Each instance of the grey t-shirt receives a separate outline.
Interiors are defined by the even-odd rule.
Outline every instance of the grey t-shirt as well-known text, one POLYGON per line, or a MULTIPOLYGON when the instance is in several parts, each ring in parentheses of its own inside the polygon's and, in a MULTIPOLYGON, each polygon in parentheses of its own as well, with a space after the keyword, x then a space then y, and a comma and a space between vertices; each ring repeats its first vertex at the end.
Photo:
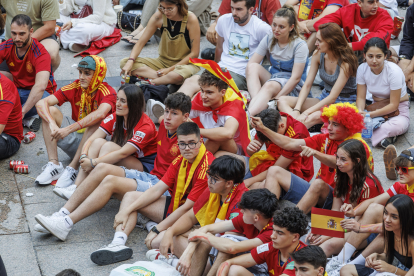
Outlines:
POLYGON ((309 51, 306 41, 298 37, 283 48, 282 49, 277 42, 273 48, 274 49, 270 49, 272 42, 273 34, 271 33, 262 39, 260 43, 255 52, 264 57, 269 51, 273 59, 281 61, 288 61, 294 58, 294 63, 306 63, 308 57, 309 51))

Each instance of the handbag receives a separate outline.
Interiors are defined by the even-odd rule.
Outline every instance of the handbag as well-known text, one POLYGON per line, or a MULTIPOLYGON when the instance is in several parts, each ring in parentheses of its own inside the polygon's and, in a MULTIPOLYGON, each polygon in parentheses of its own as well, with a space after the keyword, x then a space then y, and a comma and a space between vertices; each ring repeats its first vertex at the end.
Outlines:
MULTIPOLYGON (((366 105, 366 107, 365 107, 368 112, 371 112, 382 108, 390 104, 390 99, 386 99, 378 102, 376 102, 370 105, 366 105)), ((397 108, 396 110, 388 114, 381 116, 382 117, 386 120, 387 120, 392 117, 394 117, 399 115, 399 109, 397 108)))
POLYGON ((76 18, 81 19, 79 18, 84 18, 92 14, 93 14, 93 10, 91 6, 87 5, 85 5, 78 14, 72 13, 71 15, 70 13, 70 18, 76 18))
POLYGON ((121 11, 119 11, 117 15, 117 27, 128 34, 131 33, 136 29, 137 29, 141 22, 141 15, 139 15, 128 13, 121 11))

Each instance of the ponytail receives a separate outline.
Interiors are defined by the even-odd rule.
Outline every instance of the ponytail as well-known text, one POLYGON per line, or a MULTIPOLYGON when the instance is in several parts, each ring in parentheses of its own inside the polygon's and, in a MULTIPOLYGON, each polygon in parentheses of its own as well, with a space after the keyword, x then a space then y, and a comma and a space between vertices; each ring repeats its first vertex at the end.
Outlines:
MULTIPOLYGON (((277 10, 273 17, 273 19, 276 17, 281 17, 286 18, 288 23, 289 27, 293 25, 294 25, 293 29, 290 31, 288 41, 289 39, 289 43, 299 37, 303 38, 302 37, 300 33, 299 28, 297 16, 293 6, 285 4, 281 9, 277 10)), ((276 45, 277 41, 277 39, 273 36, 270 48, 271 49, 276 45)))

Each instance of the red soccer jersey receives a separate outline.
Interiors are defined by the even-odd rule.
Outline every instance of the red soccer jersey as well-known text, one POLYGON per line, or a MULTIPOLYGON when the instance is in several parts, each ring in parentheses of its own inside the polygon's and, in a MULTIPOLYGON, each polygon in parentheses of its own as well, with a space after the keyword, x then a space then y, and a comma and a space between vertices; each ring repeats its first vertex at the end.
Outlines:
POLYGON ((250 239, 259 238, 263 243, 267 243, 271 241, 270 235, 271 237, 273 230, 273 223, 272 218, 269 222, 263 229, 259 231, 258 229, 251 224, 248 224, 244 223, 243 218, 243 214, 232 219, 233 226, 234 226, 236 230, 246 236, 246 238, 250 239))
MULTIPOLYGON (((377 181, 377 185, 375 185, 375 183, 372 178, 366 177, 366 179, 359 198, 358 199, 356 204, 359 204, 368 199, 373 198, 383 193, 384 193, 383 187, 382 186, 378 180, 377 181)), ((351 189, 352 188, 349 188, 349 192, 343 200, 344 203, 350 204, 349 200, 351 189)))
POLYGON ((318 28, 321 24, 332 22, 338 24, 342 29, 348 41, 352 43, 352 47, 354 51, 359 51, 363 50, 365 44, 371 37, 378 37, 384 39, 388 47, 389 47, 394 24, 389 14, 385 9, 379 8, 376 14, 365 18, 361 18, 361 10, 358 3, 354 3, 340 9, 333 13, 325 16, 319 20, 313 25, 317 32, 318 28))
POLYGON ((0 63, 5 60, 11 73, 13 76, 13 81, 17 88, 23 88, 21 89, 31 90, 35 83, 36 74, 43 71, 48 71, 50 75, 47 88, 45 89, 52 95, 56 90, 56 83, 52 72, 51 59, 49 54, 42 44, 33 38, 26 53, 22 57, 18 57, 17 50, 13 43, 12 38, 0 44, 0 63))
POLYGON ((402 184, 399 182, 397 182, 387 190, 387 192, 390 196, 391 197, 398 194, 402 194, 407 195, 414 201, 414 184, 410 186, 409 186, 406 184, 402 184))
MULTIPOLYGON (((157 135, 157 131, 155 126, 151 119, 144 113, 143 113, 140 120, 134 128, 133 135, 128 141, 127 143, 135 147, 137 151, 133 154, 136 158, 140 158, 151 155, 157 152, 156 139, 157 135)), ((112 136, 113 132, 115 128, 116 118, 116 112, 106 117, 102 122, 99 128, 109 135, 112 136)), ((124 128, 125 136, 127 130, 124 128)))
MULTIPOLYGON (((273 18, 274 15, 277 10, 281 8, 281 5, 279 0, 260 0, 262 1, 257 0, 253 14, 254 15, 255 15, 262 20, 270 25, 272 24, 273 18), (259 3, 261 3, 260 9, 259 7, 259 3), (260 10, 260 14, 258 14, 259 12, 259 8, 260 10)), ((222 0, 221 4, 218 11, 220 15, 225 15, 223 14, 231 13, 231 0, 222 0)))
MULTIPOLYGON (((200 161, 200 163, 194 172, 191 182, 187 188, 179 204, 180 207, 188 199, 195 202, 204 191, 207 187, 207 176, 206 171, 208 167, 212 162, 215 159, 213 154, 207 151, 207 153, 203 160, 200 161)), ((161 180, 162 181, 169 186, 169 190, 171 195, 171 201, 167 213, 168 215, 172 213, 173 209, 177 184, 178 175, 181 164, 183 162, 183 158, 181 155, 174 160, 161 180)), ((185 181, 187 181, 188 176, 192 166, 188 163, 186 173, 186 177, 185 181)))
POLYGON ((167 170, 170 166, 173 160, 180 155, 180 151, 177 144, 177 137, 176 132, 170 137, 164 125, 164 121, 162 121, 159 127, 157 139, 157 156, 154 163, 154 168, 150 173, 156 176, 160 179, 164 176, 167 170))
MULTIPOLYGON (((278 276, 284 274, 291 276, 295 276, 294 261, 290 258, 285 262, 281 264, 281 257, 278 249, 273 248, 273 242, 268 242, 270 243, 263 244, 251 250, 251 254, 253 258, 257 264, 261 264, 266 263, 268 267, 269 276, 278 276)), ((300 240, 298 245, 294 251, 298 251, 307 245, 303 244, 300 240)))
MULTIPOLYGON (((80 86, 79 80, 76 81, 59 89, 54 95, 59 101, 58 105, 61 106, 63 103, 68 102, 71 104, 72 114, 72 118, 74 121, 78 121, 79 112, 81 100, 82 90, 80 86)), ((113 113, 116 109, 116 97, 117 93, 107 82, 103 82, 101 86, 97 90, 91 101, 93 102, 92 111, 97 110, 102 103, 108 103, 111 107, 111 111, 108 113, 113 113)))
POLYGON ((22 113, 22 108, 19 94, 14 83, 2 74, 0 74, 0 124, 5 125, 3 133, 10 135, 16 138, 21 142, 23 138, 22 113))

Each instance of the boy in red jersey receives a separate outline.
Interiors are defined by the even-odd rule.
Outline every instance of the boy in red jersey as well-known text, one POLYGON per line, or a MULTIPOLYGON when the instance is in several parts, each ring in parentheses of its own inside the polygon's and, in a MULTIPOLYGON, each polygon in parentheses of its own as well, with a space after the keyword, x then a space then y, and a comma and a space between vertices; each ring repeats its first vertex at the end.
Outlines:
POLYGON ((221 265, 217 275, 221 276, 250 275, 254 276, 256 274, 249 272, 247 268, 260 264, 266 263, 268 268, 268 276, 277 276, 282 275, 295 276, 294 262, 289 255, 307 246, 300 241, 300 237, 307 233, 308 224, 306 215, 296 207, 288 207, 281 210, 277 210, 273 218, 273 232, 271 236, 272 241, 261 245, 251 250, 251 253, 242 255, 226 261, 221 265))
POLYGON ((42 119, 43 133, 44 138, 49 160, 43 171, 36 179, 35 183, 39 185, 47 185, 58 178, 57 187, 67 187, 72 185, 78 173, 79 161, 81 157, 82 148, 87 139, 93 134, 105 117, 115 111, 116 97, 116 91, 108 84, 104 80, 106 73, 107 67, 103 58, 96 56, 87 56, 78 63, 79 79, 70 84, 63 87, 55 93, 37 102, 36 107, 38 112, 42 119), (70 164, 64 169, 62 164, 58 160, 57 148, 60 147, 72 160, 70 164), (71 104, 72 113, 72 117, 64 116, 55 106, 56 104, 60 106, 67 101, 71 104))
POLYGON ((21 106, 19 94, 13 82, 0 73, 0 160, 10 157, 19 150, 21 141, 23 138, 23 132, 21 106))
MULTIPOLYGON (((247 188, 258 188, 264 185, 268 170, 276 166, 287 170, 299 177, 307 181, 311 180, 314 174, 313 159, 305 156, 301 156, 299 152, 283 150, 275 144, 264 134, 258 131, 256 137, 252 141, 247 148, 247 153, 251 156, 249 160, 250 170, 253 177, 244 180, 247 188), (265 142, 266 146, 266 151, 259 151, 265 142)), ((265 109, 256 116, 262 120, 264 126, 272 131, 294 139, 304 139, 310 137, 307 129, 302 123, 285 113, 280 113, 273 109, 265 109)), ((287 197, 281 196, 281 199, 285 199, 297 204, 298 202, 289 198, 286 192, 287 197)))
POLYGON ((379 0, 358 0, 358 3, 352 4, 342 8, 337 11, 326 16, 316 22, 313 26, 316 32, 318 30, 319 26, 325 23, 333 22, 337 24, 342 28, 351 48, 355 51, 362 51, 367 41, 373 37, 378 37, 383 39, 389 47, 394 25, 392 20, 389 14, 386 10, 379 7, 379 0))
POLYGON ((40 128, 40 120, 37 116, 35 105, 37 101, 48 96, 56 91, 56 85, 51 67, 51 60, 49 54, 42 44, 32 37, 33 31, 31 20, 27 15, 20 14, 14 17, 10 26, 12 38, 1 44, 0 45, 0 63, 6 61, 12 75, 14 83, 18 89, 22 106, 23 124, 30 128, 31 130, 36 131, 40 128))
POLYGON ((338 147, 344 140, 353 139, 360 140, 364 145, 367 155, 369 167, 373 170, 373 160, 370 148, 362 139, 360 132, 364 127, 363 118, 354 104, 346 103, 338 103, 323 108, 321 118, 326 125, 327 123, 329 133, 316 135, 305 139, 293 139, 283 135, 274 132, 263 126, 260 118, 253 117, 252 120, 255 128, 261 132, 282 149, 294 151, 302 151, 301 156, 315 157, 321 162, 321 166, 315 180, 310 184, 306 181, 287 171, 279 167, 272 167, 268 172, 264 186, 275 193, 279 198, 285 191, 298 202, 297 206, 306 213, 309 213, 312 207, 317 206, 326 209, 331 209, 333 200, 333 189, 335 185, 336 152, 338 147))

